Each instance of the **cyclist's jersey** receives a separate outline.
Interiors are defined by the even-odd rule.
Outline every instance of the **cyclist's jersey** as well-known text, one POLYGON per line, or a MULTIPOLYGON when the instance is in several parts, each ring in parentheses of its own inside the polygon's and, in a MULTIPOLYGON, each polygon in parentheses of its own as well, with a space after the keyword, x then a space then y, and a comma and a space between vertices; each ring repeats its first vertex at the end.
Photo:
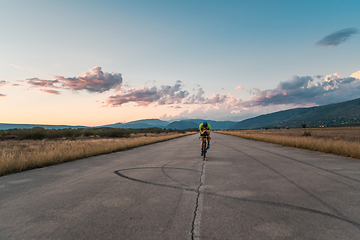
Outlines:
POLYGON ((210 132, 211 128, 210 124, 207 124, 207 128, 204 127, 202 122, 199 126, 199 130, 201 131, 206 130, 210 132))

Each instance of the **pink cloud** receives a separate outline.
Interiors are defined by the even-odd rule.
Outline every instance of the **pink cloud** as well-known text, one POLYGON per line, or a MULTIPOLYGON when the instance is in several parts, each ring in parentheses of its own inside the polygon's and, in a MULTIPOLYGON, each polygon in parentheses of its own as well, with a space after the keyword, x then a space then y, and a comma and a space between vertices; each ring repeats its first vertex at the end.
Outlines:
POLYGON ((225 103, 227 99, 227 95, 213 94, 214 95, 210 98, 206 98, 203 96, 205 93, 202 88, 199 88, 197 94, 194 94, 192 95, 182 102, 182 104, 188 104, 186 105, 197 104, 209 104, 213 105, 225 103))
POLYGON ((60 94, 60 91, 49 89, 40 89, 39 91, 45 92, 51 94, 58 94, 56 95, 60 94))
POLYGON ((8 82, 4 80, 0 80, 0 86, 2 86, 8 83, 8 82))
POLYGON ((227 99, 227 95, 214 94, 211 98, 207 98, 201 101, 200 100, 200 104, 209 104, 213 105, 220 104, 226 102, 227 99))
POLYGON ((12 66, 19 69, 21 69, 23 68, 14 64, 6 63, 7 65, 12 66))
POLYGON ((187 91, 181 91, 181 81, 177 81, 174 86, 164 86, 164 85, 159 88, 155 86, 150 88, 146 86, 143 86, 138 89, 121 90, 121 93, 114 96, 109 97, 106 102, 106 106, 120 106, 127 103, 132 102, 136 103, 138 107, 139 106, 147 106, 152 103, 160 105, 168 105, 172 104, 179 103, 189 94, 187 91))
MULTIPOLYGON (((181 81, 177 81, 174 86, 161 86, 159 89, 155 86, 150 88, 146 86, 143 86, 138 89, 132 89, 126 90, 122 89, 120 93, 114 96, 109 97, 106 102, 106 106, 120 106, 127 103, 133 102, 137 104, 137 106, 147 106, 151 104, 162 105, 183 104, 189 105, 194 104, 211 105, 215 105, 225 103, 227 100, 227 95, 214 94, 211 98, 207 98, 203 97, 204 91, 200 87, 197 93, 190 96, 189 92, 181 90, 181 81)), ((179 108, 180 106, 176 105, 178 106, 174 108, 179 108)))
POLYGON ((75 78, 65 78, 61 76, 54 76, 57 80, 61 82, 63 87, 68 89, 77 90, 86 90, 90 92, 97 92, 101 93, 117 87, 122 84, 123 79, 122 74, 118 73, 109 73, 103 72, 101 67, 96 66, 92 69, 88 70, 91 72, 86 72, 82 73, 75 78))
POLYGON ((174 105, 176 106, 169 106, 168 108, 181 109, 182 107, 178 105, 174 105))
POLYGON ((242 86, 240 85, 235 88, 237 90, 242 90, 242 86))
POLYGON ((82 73, 76 77, 66 78, 62 76, 50 75, 56 79, 54 80, 44 80, 36 78, 27 79, 27 83, 35 87, 46 87, 60 89, 74 90, 76 91, 81 90, 85 90, 89 92, 96 92, 101 93, 107 91, 111 89, 119 89, 123 81, 122 74, 118 73, 111 73, 103 72, 101 67, 97 66, 87 72, 82 73))
POLYGON ((54 85, 60 82, 57 80, 44 80, 37 78, 30 78, 32 79, 27 79, 27 83, 35 87, 44 87, 57 88, 61 88, 57 86, 54 85))

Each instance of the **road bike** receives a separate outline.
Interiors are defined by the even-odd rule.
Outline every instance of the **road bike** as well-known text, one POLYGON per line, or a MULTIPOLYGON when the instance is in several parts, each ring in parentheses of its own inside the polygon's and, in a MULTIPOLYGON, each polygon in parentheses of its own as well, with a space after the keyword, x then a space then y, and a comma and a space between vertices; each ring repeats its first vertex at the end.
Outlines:
POLYGON ((203 154, 203 158, 204 162, 206 160, 207 148, 207 137, 208 135, 206 131, 203 135, 202 133, 200 139, 202 136, 204 140, 203 141, 202 148, 201 150, 203 154))

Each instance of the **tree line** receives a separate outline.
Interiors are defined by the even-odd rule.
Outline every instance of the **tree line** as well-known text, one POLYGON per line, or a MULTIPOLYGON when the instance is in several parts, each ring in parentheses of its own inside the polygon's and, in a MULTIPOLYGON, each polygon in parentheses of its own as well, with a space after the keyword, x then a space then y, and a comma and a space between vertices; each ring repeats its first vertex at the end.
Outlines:
POLYGON ((156 128, 158 127, 150 128, 134 129, 112 128, 107 127, 97 128, 81 128, 73 129, 75 128, 53 129, 46 129, 42 127, 36 127, 28 129, 18 129, 0 130, 0 135, 2 140, 11 139, 17 139, 21 140, 30 139, 36 140, 49 139, 60 139, 64 138, 71 139, 75 139, 82 136, 84 137, 88 137, 115 138, 127 138, 131 136, 131 134, 142 133, 157 133, 155 134, 164 133, 175 132, 184 133, 187 131, 192 131, 195 129, 180 130, 168 129, 156 128))

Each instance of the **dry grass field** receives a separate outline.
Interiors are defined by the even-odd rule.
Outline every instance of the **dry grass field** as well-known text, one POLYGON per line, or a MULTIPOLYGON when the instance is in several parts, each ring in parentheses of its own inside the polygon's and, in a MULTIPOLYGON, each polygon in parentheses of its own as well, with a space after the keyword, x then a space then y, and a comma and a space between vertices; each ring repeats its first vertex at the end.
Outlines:
POLYGON ((360 127, 339 127, 333 128, 327 127, 329 128, 314 128, 274 129, 243 130, 225 131, 217 131, 221 133, 240 137, 248 139, 273 143, 285 146, 289 146, 313 150, 322 152, 329 153, 360 159, 360 127))
POLYGON ((169 133, 151 134, 139 134, 133 135, 129 138, 97 139, 92 139, 86 138, 75 140, 18 140, 0 141, 0 176, 8 174, 41 167, 52 165, 83 158, 93 156, 119 151, 125 150, 145 145, 163 141, 191 134, 193 133, 169 133))

